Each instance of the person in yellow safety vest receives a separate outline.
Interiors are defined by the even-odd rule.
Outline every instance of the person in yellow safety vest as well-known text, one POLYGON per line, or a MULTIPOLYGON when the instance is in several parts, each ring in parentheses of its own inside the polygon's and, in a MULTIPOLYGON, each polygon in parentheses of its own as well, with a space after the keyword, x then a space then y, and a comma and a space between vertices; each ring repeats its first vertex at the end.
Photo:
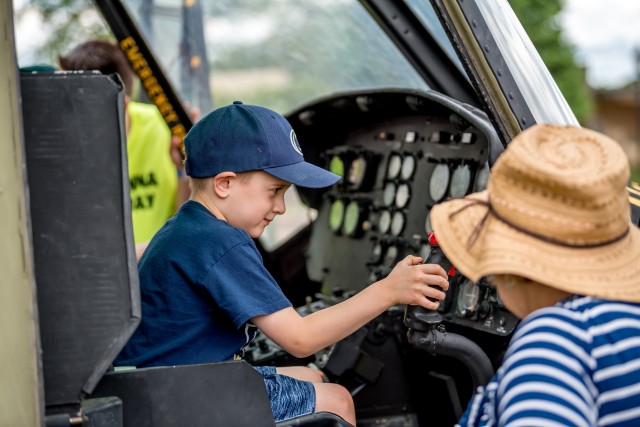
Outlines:
POLYGON ((173 156, 173 143, 170 130, 155 105, 132 101, 135 74, 129 65, 124 54, 116 44, 109 40, 88 40, 77 46, 67 53, 59 56, 60 67, 64 70, 97 70, 105 74, 118 73, 123 80, 125 91, 125 116, 133 230, 136 247, 136 258, 140 257, 146 246, 156 232, 176 211, 179 206, 188 199, 189 189, 181 158, 173 156))

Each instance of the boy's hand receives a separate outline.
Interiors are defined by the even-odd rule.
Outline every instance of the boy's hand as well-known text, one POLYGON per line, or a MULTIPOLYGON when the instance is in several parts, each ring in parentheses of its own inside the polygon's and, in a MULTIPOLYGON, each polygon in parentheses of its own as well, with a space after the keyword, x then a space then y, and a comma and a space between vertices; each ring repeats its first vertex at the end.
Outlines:
POLYGON ((445 299, 445 293, 441 290, 447 290, 449 286, 448 278, 447 274, 442 267, 436 264, 422 264, 422 258, 410 255, 399 261, 389 275, 382 281, 387 282, 387 288, 391 294, 390 295, 395 304, 403 304, 418 305, 431 310, 436 310, 439 305, 439 301, 445 299), (435 298, 438 302, 430 301, 428 298, 435 298), (432 287, 437 285, 440 289, 432 287))

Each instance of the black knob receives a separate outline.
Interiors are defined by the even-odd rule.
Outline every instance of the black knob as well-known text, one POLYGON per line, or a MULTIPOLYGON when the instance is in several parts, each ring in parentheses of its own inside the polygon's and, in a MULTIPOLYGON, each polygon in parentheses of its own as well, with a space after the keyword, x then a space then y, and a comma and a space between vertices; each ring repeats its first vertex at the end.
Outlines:
POLYGON ((478 316, 482 319, 483 319, 487 317, 491 314, 492 308, 490 304, 486 301, 482 301, 482 302, 478 308, 478 316))

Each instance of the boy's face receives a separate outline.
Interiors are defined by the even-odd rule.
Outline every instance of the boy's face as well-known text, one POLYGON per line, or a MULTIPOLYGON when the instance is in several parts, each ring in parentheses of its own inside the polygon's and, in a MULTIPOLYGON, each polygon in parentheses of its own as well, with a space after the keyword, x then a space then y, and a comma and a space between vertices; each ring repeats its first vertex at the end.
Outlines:
POLYGON ((263 232, 265 228, 276 216, 285 213, 284 193, 292 185, 261 171, 253 171, 240 174, 236 177, 232 185, 227 200, 227 208, 224 213, 225 218, 229 224, 243 229, 253 238, 259 237, 263 232))

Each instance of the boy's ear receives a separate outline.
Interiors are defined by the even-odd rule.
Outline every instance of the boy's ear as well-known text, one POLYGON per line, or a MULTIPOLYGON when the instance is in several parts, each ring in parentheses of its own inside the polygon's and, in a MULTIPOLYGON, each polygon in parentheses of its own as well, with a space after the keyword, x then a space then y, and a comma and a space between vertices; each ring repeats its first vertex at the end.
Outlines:
POLYGON ((213 183, 214 191, 218 197, 222 198, 226 198, 229 194, 231 186, 232 181, 237 177, 236 173, 232 172, 221 172, 213 178, 213 183))

